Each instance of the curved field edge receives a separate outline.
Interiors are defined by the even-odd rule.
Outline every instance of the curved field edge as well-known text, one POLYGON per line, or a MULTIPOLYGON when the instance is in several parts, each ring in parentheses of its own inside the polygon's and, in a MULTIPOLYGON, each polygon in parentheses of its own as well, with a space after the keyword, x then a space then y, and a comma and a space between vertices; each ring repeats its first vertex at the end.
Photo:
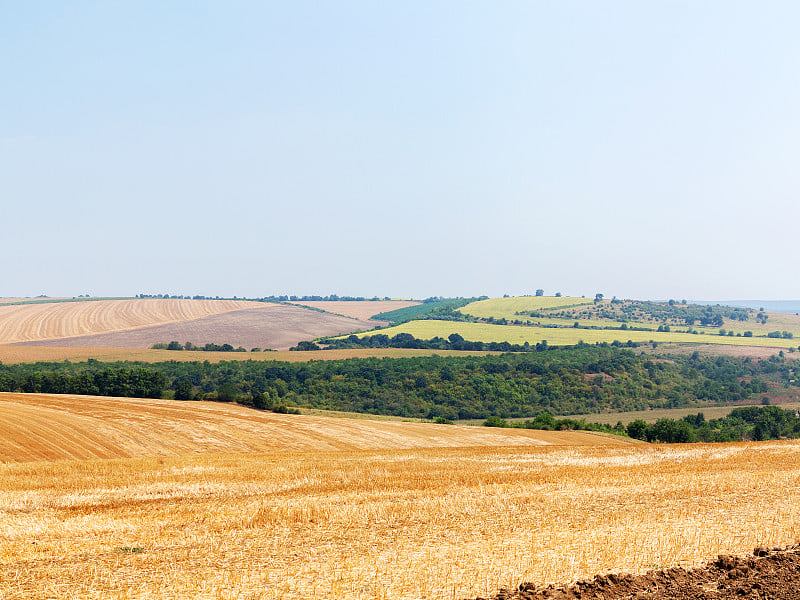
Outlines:
POLYGON ((535 447, 204 455, 106 461, 71 461, 0 465, 0 593, 3 597, 50 598, 56 581, 60 597, 248 597, 259 598, 304 597, 431 599, 487 597, 501 588, 513 589, 522 582, 563 584, 601 573, 641 573, 654 568, 693 567, 722 554, 745 554, 757 546, 787 546, 800 536, 800 514, 796 511, 799 442, 681 446, 535 447))
POLYGON ((245 452, 376 449, 474 446, 602 444, 626 443, 582 432, 512 431, 426 423, 360 420, 307 415, 283 415, 258 411, 233 404, 64 395, 0 393, 0 462, 18 461, 132 457, 154 455, 174 455, 209 452, 245 452))
POLYGON ((418 320, 395 326, 356 334, 361 337, 383 334, 391 337, 400 333, 408 333, 419 339, 427 340, 436 337, 446 338, 453 333, 459 334, 466 340, 476 342, 508 342, 512 344, 534 344, 546 341, 551 345, 575 345, 581 342, 592 344, 597 343, 627 342, 648 343, 652 341, 659 343, 699 343, 716 345, 766 347, 782 349, 798 348, 798 340, 757 337, 731 337, 706 334, 693 334, 677 332, 666 332, 545 327, 504 325, 434 320, 418 320))

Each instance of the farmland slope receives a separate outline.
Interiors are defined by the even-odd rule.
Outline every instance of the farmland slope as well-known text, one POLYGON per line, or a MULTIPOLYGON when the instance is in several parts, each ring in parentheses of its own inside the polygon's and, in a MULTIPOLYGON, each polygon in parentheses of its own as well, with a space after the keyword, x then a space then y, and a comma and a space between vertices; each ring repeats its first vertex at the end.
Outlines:
POLYGON ((155 343, 175 341, 192 343, 200 347, 208 343, 242 346, 248 349, 255 347, 277 349, 287 349, 301 341, 328 335, 334 335, 373 328, 375 323, 283 304, 267 303, 251 303, 247 308, 185 321, 161 324, 122 331, 60 339, 28 342, 37 345, 108 348, 149 348, 155 343))
POLYGON ((45 340, 128 330, 141 327, 186 321, 262 305, 255 302, 232 300, 148 299, 127 300, 110 300, 86 302, 62 302, 0 306, 0 343, 5 344, 20 342, 45 340))
POLYGON ((360 334, 360 337, 382 334, 392 337, 400 333, 408 333, 419 339, 427 340, 436 337, 446 338, 455 332, 468 341, 495 342, 508 342, 514 344, 534 344, 546 341, 551 345, 575 345, 582 341, 589 344, 633 341, 640 343, 655 341, 659 343, 693 343, 716 344, 732 346, 756 346, 776 348, 795 348, 798 344, 798 340, 763 337, 733 337, 704 334, 693 334, 682 332, 666 332, 604 329, 590 329, 503 325, 435 320, 417 320, 379 330, 360 334))
POLYGON ((63 395, 0 393, 0 462, 72 459, 115 458, 161 455, 177 455, 206 452, 239 452, 388 449, 439 447, 568 445, 620 444, 626 442, 585 432, 549 432, 522 430, 502 430, 450 425, 359 420, 300 415, 283 415, 261 412, 231 404, 63 395))
POLYGON ((518 319, 521 312, 571 307, 592 304, 593 300, 576 297, 524 296, 520 297, 492 298, 474 302, 457 310, 462 313, 480 318, 505 318, 509 320, 518 319))

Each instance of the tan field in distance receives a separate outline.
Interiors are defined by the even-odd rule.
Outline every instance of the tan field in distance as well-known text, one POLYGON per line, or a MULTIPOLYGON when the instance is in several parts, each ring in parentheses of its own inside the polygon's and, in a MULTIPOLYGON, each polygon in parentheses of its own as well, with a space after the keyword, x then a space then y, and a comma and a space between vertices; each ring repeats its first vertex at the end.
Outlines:
POLYGON ((390 421, 372 421, 304 415, 283 415, 251 409, 235 404, 162 400, 0 392, 0 462, 157 456, 221 452, 313 451, 391 449, 429 447, 602 444, 619 444, 627 441, 586 432, 552 432, 485 428, 390 421))
MULTIPOLYGON (((301 341, 371 329, 381 323, 285 303, 230 300, 148 299, 110 299, 33 303, 18 305, 0 306, 0 344, 98 348, 122 348, 149 349, 155 344, 166 344, 174 340, 182 344, 189 342, 201 348, 207 344, 228 344, 234 347, 287 350, 301 341)), ((344 304, 373 305, 370 309, 359 309, 366 313, 388 307, 391 303, 354 302, 344 304)))
POLYGON ((30 304, 0 306, 0 343, 5 344, 20 342, 45 340, 120 331, 161 324, 188 321, 222 313, 260 306, 257 302, 230 300, 150 299, 132 299, 128 300, 100 300, 96 301, 30 304))
POLYGON ((366 320, 377 314, 391 311, 421 304, 417 301, 395 300, 375 300, 377 301, 368 300, 364 301, 302 301, 290 302, 293 304, 315 308, 329 312, 346 316, 357 319, 366 320))
POLYGON ((346 600, 452 600, 482 596, 526 582, 568 582, 608 572, 641 572, 656 568, 696 565, 722 554, 746 554, 758 545, 783 546, 797 542, 800 534, 798 441, 744 444, 652 446, 647 444, 595 447, 444 448, 407 450, 222 454, 101 461, 64 461, 0 465, 0 597, 7 599, 86 598, 250 598, 334 598, 346 600))
POLYGON ((0 297, 0 305, 10 304, 22 302, 31 303, 44 300, 50 301, 59 300, 68 300, 71 298, 63 297, 46 297, 42 298, 30 297, 0 297))
POLYGON ((337 360, 355 358, 395 358, 437 355, 442 356, 482 356, 498 353, 486 351, 466 351, 384 348, 362 348, 316 351, 229 352, 177 351, 142 349, 40 346, 0 346, 0 362, 10 364, 44 361, 84 361, 90 358, 103 362, 124 361, 160 362, 165 361, 193 361, 217 363, 223 361, 242 360, 304 362, 315 360, 337 360))

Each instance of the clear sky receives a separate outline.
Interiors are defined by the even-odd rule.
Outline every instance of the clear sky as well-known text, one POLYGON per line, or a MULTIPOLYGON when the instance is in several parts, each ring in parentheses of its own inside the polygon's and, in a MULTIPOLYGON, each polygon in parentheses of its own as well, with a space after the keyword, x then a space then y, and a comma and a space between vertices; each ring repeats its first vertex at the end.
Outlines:
POLYGON ((431 1, 135 2, 0 0, 0 296, 157 293, 254 296, 327 293, 405 297, 555 293, 662 299, 800 299, 798 264, 800 209, 800 7, 796 2, 431 1))

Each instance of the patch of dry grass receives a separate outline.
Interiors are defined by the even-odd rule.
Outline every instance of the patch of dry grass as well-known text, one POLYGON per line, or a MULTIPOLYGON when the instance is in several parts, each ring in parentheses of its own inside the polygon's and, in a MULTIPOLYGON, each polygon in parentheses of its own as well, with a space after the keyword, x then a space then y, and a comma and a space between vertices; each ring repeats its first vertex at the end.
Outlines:
POLYGON ((638 571, 673 565, 693 565, 722 553, 745 553, 758 544, 775 545, 796 542, 800 532, 798 442, 770 442, 761 444, 477 449, 231 455, 0 465, 0 598, 326 598, 365 599, 468 598, 526 581, 565 582, 601 572, 638 571))

